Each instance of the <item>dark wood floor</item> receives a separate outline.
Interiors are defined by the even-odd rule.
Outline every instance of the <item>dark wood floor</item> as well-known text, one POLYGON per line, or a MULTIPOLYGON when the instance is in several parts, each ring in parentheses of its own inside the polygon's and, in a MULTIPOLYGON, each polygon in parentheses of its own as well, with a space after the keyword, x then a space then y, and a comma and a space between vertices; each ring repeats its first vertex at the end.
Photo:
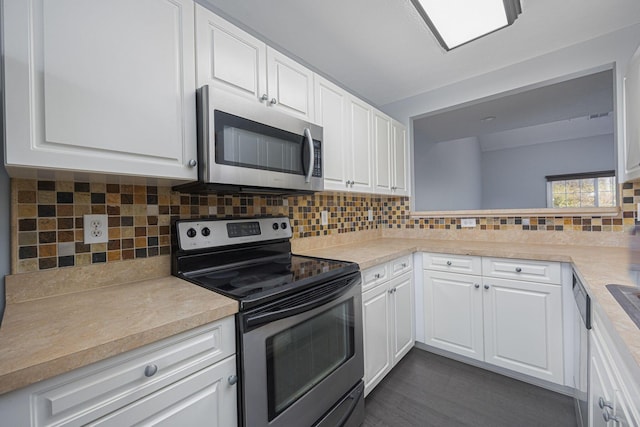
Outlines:
POLYGON ((408 354, 367 397, 365 402, 366 416, 363 427, 427 427, 431 426, 516 427, 541 426, 548 427, 576 427, 576 421, 572 398, 516 380, 414 348, 408 354))

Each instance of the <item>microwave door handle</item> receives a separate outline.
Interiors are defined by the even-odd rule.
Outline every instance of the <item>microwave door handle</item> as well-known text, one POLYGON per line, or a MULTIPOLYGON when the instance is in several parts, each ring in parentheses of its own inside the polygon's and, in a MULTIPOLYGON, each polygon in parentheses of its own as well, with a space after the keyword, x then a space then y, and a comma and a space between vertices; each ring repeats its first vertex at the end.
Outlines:
POLYGON ((306 183, 310 183, 311 179, 315 165, 313 139, 309 128, 304 128, 304 134, 307 141, 307 145, 310 153, 310 158, 305 180, 306 183))

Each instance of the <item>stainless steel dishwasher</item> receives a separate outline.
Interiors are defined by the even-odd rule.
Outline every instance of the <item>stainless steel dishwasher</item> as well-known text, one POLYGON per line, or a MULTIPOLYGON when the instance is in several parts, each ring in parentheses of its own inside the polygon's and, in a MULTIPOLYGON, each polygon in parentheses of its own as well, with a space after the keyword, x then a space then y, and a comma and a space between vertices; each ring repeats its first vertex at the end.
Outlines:
POLYGON ((573 292, 576 309, 574 312, 574 372, 573 376, 574 384, 574 398, 577 422, 579 427, 588 427, 589 423, 588 403, 589 363, 589 331, 591 328, 591 300, 580 280, 574 270, 573 277, 573 292))

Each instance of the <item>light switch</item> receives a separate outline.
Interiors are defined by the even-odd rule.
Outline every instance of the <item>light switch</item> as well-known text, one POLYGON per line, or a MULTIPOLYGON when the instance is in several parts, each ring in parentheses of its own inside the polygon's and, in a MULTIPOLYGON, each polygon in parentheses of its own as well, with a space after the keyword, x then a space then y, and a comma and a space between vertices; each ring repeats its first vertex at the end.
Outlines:
POLYGON ((324 211, 321 211, 321 225, 325 226, 328 225, 328 213, 326 210, 322 210, 324 211))
POLYGON ((464 228, 470 227, 468 228, 475 227, 476 227, 476 219, 474 218, 464 218, 462 219, 461 220, 461 227, 466 227, 464 228))

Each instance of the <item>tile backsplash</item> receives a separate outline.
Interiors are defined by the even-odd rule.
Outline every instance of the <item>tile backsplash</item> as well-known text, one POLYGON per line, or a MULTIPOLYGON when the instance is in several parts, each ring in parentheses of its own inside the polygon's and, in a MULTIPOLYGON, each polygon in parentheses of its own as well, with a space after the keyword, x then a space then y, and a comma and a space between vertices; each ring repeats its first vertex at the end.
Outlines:
MULTIPOLYGON (((12 273, 19 273, 148 257, 170 254, 171 248, 171 222, 175 219, 206 217, 246 217, 268 215, 284 215, 290 217, 295 239, 310 237, 327 236, 371 230, 458 230, 461 234, 469 230, 461 227, 461 218, 411 218, 409 197, 399 197, 333 192, 325 192, 302 196, 190 195, 171 191, 170 187, 80 182, 12 179, 12 273), (108 243, 88 244, 83 243, 83 214, 108 214, 108 243), (321 225, 321 213, 325 209, 328 214, 328 225, 321 225), (374 221, 369 221, 368 214, 371 209, 374 221)), ((635 224, 634 215, 635 203, 640 202, 640 182, 624 184, 622 189, 623 213, 615 217, 478 217, 475 232, 486 230, 550 231, 555 232, 571 231, 620 233, 628 231, 635 224)))

